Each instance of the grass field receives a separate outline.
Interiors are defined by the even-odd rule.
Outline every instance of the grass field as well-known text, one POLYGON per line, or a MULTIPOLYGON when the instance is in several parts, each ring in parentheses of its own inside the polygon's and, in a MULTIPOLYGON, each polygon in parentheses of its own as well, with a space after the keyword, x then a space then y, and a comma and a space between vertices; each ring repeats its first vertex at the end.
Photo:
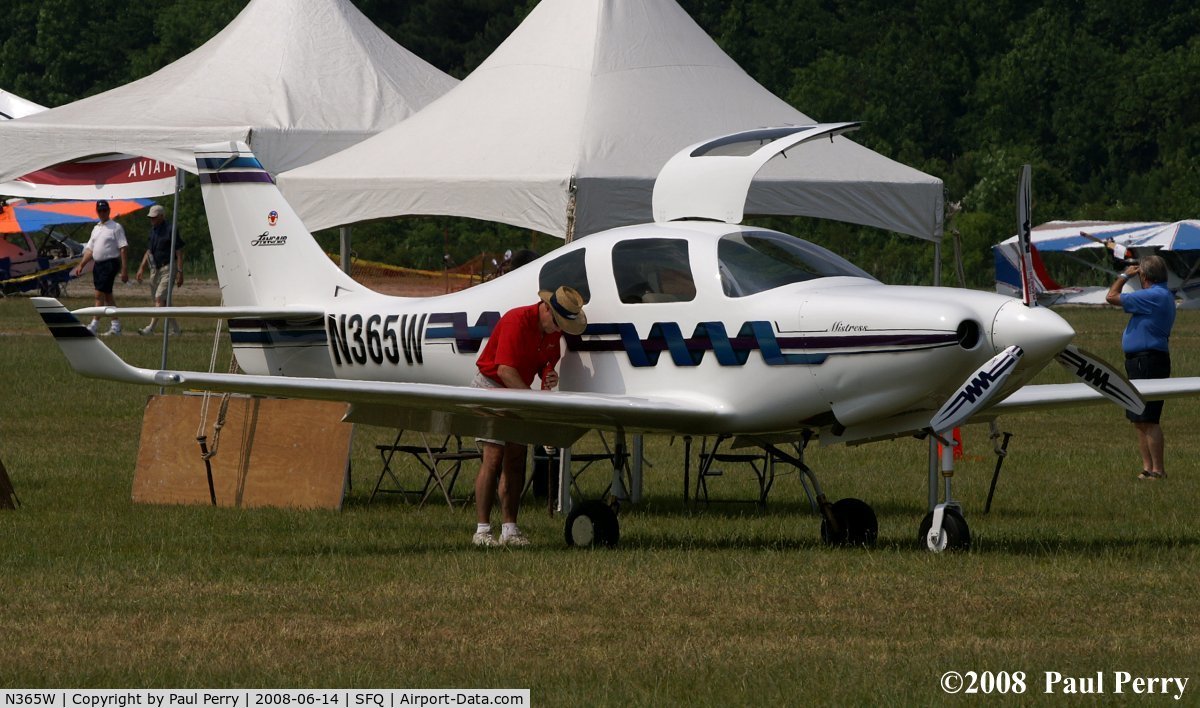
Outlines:
MULTIPOLYGON (((825 548, 795 475, 779 479, 765 515, 739 504, 690 509, 681 502, 681 443, 649 440, 645 504, 622 512, 622 545, 614 550, 579 551, 563 546, 561 522, 529 503, 522 523, 537 545, 517 552, 470 548, 471 511, 365 500, 380 467, 373 444, 391 440, 388 431, 359 427, 353 448, 354 487, 341 513, 133 505, 130 492, 144 401, 152 390, 86 380, 72 374, 25 298, 0 300, 0 454, 24 506, 0 513, 0 687, 528 687, 538 705, 919 705, 973 703, 981 696, 947 696, 938 685, 943 672, 1025 672, 1026 691, 1008 703, 1040 703, 1063 698, 1044 694, 1044 672, 1093 677, 1097 672, 1192 678, 1181 704, 1200 703, 1200 522, 1197 515, 1200 402, 1169 402, 1166 411, 1169 480, 1151 484, 1133 479, 1140 468, 1131 428, 1115 408, 1096 407, 1004 419, 1001 427, 1014 434, 991 514, 981 513, 995 461, 983 425, 964 429, 966 456, 954 480, 975 540, 971 552, 935 556, 917 548, 914 537, 926 502, 926 447, 915 440, 811 450, 808 458, 831 497, 856 496, 871 502, 880 519, 880 542, 874 550, 825 548)), ((1082 346, 1118 362, 1123 314, 1109 310, 1067 310, 1082 346)), ((1173 343, 1177 375, 1200 375, 1200 315, 1181 311, 1173 343)), ((196 326, 171 346, 171 366, 207 369, 212 331, 196 326)), ((157 367, 159 339, 126 336, 111 345, 134 363, 157 367)), ((715 481, 714 494, 747 498, 749 481, 732 475, 715 481)), ((1065 374, 1050 370, 1039 381, 1066 381, 1065 374)))

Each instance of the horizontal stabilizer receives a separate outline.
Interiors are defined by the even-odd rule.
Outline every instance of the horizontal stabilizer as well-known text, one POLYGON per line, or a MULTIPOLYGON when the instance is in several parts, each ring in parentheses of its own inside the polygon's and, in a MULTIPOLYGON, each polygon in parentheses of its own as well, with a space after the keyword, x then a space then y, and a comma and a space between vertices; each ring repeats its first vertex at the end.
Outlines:
MULTIPOLYGON (((1024 386, 1002 401, 990 407, 986 412, 1007 414, 1054 408, 1074 407, 1081 405, 1109 403, 1108 398, 1084 383, 1046 384, 1024 386)), ((1180 377, 1161 379, 1140 379, 1130 382, 1143 399, 1149 401, 1200 395, 1200 377, 1180 377)))
POLYGON ((154 383, 153 373, 131 367, 106 346, 57 300, 53 298, 34 297, 32 302, 74 370, 84 376, 130 383, 154 383))

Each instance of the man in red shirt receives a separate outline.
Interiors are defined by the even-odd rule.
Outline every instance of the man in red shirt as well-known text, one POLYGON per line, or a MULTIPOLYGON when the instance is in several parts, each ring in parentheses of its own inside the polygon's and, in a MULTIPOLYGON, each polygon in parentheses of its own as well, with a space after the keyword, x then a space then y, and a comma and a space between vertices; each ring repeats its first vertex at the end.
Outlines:
MULTIPOLYGON (((571 287, 561 286, 555 292, 541 291, 539 303, 512 309, 499 320, 477 360, 478 371, 472 382, 473 387, 529 389, 537 375, 541 376, 543 389, 553 389, 559 381, 555 367, 560 357, 560 332, 577 335, 582 333, 586 327, 582 296, 571 287)), ((475 487, 477 522, 473 543, 478 546, 512 545, 517 546, 529 545, 529 539, 521 533, 516 523, 525 479, 526 445, 482 438, 476 438, 481 447, 482 461, 475 487), (499 541, 491 533, 490 515, 497 493, 497 480, 503 523, 499 541)))

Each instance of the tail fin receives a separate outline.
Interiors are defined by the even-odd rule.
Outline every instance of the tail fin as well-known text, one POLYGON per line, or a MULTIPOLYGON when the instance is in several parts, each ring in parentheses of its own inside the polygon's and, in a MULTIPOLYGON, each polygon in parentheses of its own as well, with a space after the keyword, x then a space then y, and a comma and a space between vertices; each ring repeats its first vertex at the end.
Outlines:
POLYGON ((327 257, 246 144, 238 141, 197 147, 196 159, 224 304, 230 306, 267 306, 314 305, 351 293, 367 291, 345 274, 327 257))
POLYGON ((74 370, 83 376, 131 383, 156 384, 153 372, 131 367, 106 346, 55 298, 34 297, 32 302, 74 370))

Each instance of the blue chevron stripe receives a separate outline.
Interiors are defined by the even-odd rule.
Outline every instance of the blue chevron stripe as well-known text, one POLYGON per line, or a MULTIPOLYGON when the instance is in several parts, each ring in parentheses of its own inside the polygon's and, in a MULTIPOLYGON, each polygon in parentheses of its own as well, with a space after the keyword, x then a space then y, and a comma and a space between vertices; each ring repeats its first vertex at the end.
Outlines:
POLYGON ((427 342, 445 339, 454 339, 457 353, 478 353, 483 340, 490 336, 501 316, 499 312, 490 311, 480 314, 474 326, 467 326, 467 316, 465 312, 449 313, 435 313, 430 315, 425 335, 427 342), (435 327, 431 325, 449 324, 449 327, 435 327))

